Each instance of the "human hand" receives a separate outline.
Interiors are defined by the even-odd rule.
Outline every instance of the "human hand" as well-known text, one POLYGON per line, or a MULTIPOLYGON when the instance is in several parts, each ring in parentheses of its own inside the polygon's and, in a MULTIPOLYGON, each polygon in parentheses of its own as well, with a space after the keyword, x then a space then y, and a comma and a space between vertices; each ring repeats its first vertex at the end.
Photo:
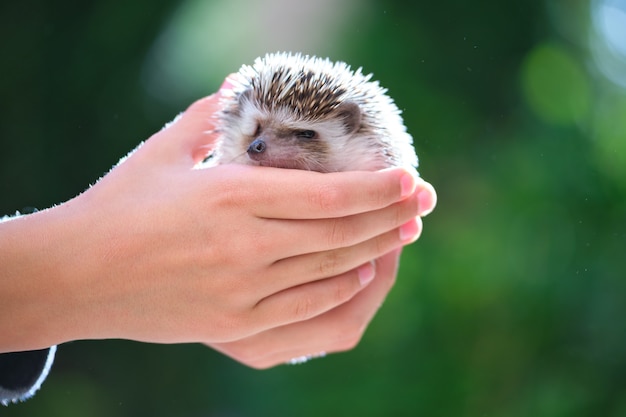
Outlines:
MULTIPOLYGON (((402 248, 397 248, 375 260, 376 278, 365 288, 348 301, 327 312, 321 314, 313 318, 270 329, 243 339, 227 343, 208 343, 209 346, 248 366, 261 369, 285 363, 298 363, 334 352, 350 350, 358 344, 368 325, 381 305, 395 282, 400 256, 402 248)), ((436 204, 436 193, 430 184, 422 183, 416 189, 420 194, 418 210, 418 216, 425 216, 433 210, 436 204)), ((417 218, 417 237, 421 233, 422 227, 421 218, 417 218)))
POLYGON ((34 320, 27 327, 46 339, 30 345, 31 349, 70 340, 93 338, 119 338, 168 343, 183 342, 228 343, 318 316, 354 298, 374 276, 369 261, 416 239, 419 232, 417 178, 403 169, 369 172, 325 174, 265 168, 231 165, 193 170, 215 141, 210 115, 218 109, 218 96, 211 96, 192 105, 179 120, 157 134, 84 194, 59 206, 28 217, 35 230, 47 229, 39 248, 49 255, 39 271, 49 279, 32 285, 48 295, 29 305, 29 318, 50 318, 43 326, 34 320))
POLYGON ((242 339, 225 343, 207 343, 208 346, 250 367, 261 369, 287 363, 301 363, 313 358, 323 356, 330 353, 350 350, 357 345, 371 320, 395 282, 401 249, 396 249, 376 260, 376 279, 351 299, 335 308, 310 319, 270 329, 242 339))

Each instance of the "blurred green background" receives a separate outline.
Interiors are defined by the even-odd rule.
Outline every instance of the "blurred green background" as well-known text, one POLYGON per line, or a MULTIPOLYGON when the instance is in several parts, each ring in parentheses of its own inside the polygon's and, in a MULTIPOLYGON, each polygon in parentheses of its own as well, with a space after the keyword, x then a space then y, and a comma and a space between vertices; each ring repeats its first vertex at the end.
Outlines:
POLYGON ((79 341, 61 346, 52 373, 40 392, 29 402, 0 409, 1 416, 457 416, 626 416, 626 2, 622 0, 580 0, 505 2, 494 0, 435 2, 368 0, 290 2, 286 0, 110 0, 84 1, 4 0, 0 7, 0 213, 8 214, 27 206, 44 207, 70 199, 104 174, 117 160, 195 100, 216 90, 225 76, 267 51, 288 50, 327 56, 374 73, 400 107, 421 159, 420 173, 439 190, 439 208, 426 219, 422 239, 405 250, 397 284, 356 350, 309 363, 263 371, 250 370, 215 352, 197 345, 163 346, 123 341, 79 341))

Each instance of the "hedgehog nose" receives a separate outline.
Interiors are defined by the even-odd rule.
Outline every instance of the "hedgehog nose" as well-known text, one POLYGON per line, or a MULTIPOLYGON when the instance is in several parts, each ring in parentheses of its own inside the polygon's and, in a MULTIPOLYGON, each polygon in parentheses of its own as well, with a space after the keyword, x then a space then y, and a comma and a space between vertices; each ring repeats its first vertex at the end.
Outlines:
POLYGON ((258 138, 253 141, 249 146, 247 150, 248 155, 249 154, 258 154, 263 153, 266 149, 267 146, 265 141, 262 139, 258 138))

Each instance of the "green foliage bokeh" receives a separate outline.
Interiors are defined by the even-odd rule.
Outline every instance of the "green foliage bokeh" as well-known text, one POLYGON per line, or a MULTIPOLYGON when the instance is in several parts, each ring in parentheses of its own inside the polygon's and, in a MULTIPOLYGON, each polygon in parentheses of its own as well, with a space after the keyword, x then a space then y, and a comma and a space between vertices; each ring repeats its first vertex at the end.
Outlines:
MULTIPOLYGON (((363 13, 342 25, 341 37, 318 51, 374 73, 400 106, 420 157, 420 173, 438 189, 439 206, 426 220, 421 240, 404 251, 398 282, 356 350, 298 366, 286 366, 260 372, 246 368, 199 345, 161 346, 122 341, 83 341, 61 346, 51 376, 32 401, 0 409, 2 416, 520 416, 626 416, 626 91, 608 81, 594 68, 586 36, 591 31, 588 2, 534 1, 511 3, 490 0, 442 3, 371 0, 363 13)), ((195 99, 213 92, 227 73, 210 73, 204 90, 192 97, 158 98, 145 88, 145 63, 153 44, 180 3, 172 0, 126 2, 97 0, 91 2, 34 0, 0 5, 0 97, 0 213, 8 214, 27 206, 44 207, 70 199, 95 181, 138 142, 148 137, 195 99)), ((256 29, 272 30, 260 20, 256 29)), ((228 28, 237 31, 236 18, 228 28)), ((232 62, 232 72, 243 62, 232 62)))

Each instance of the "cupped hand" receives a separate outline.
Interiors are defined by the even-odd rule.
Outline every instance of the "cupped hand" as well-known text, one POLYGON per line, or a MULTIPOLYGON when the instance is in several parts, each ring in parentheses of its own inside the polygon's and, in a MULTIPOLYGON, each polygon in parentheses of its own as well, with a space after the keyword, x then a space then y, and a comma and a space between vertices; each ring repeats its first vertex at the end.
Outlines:
MULTIPOLYGON (((397 248, 383 255, 374 261, 376 279, 346 302, 313 318, 273 328, 242 339, 226 343, 206 343, 212 348, 219 351, 248 366, 262 369, 285 363, 301 363, 311 359, 331 353, 349 350, 355 347, 361 339, 367 327, 382 304, 395 282, 402 248, 397 248)), ((417 189, 420 195, 419 216, 426 216, 434 209, 436 202, 436 193, 429 184, 420 184, 417 189)), ((420 235, 422 226, 420 217, 417 218, 415 236, 420 235)))
POLYGON ((395 260, 389 253, 418 238, 421 228, 419 216, 434 207, 434 189, 411 172, 400 168, 376 172, 321 173, 235 165, 195 169, 216 141, 212 116, 219 108, 218 94, 196 102, 181 117, 147 141, 85 193, 63 204, 35 215, 52 221, 62 233, 62 242, 80 242, 74 246, 60 245, 54 232, 42 241, 51 255, 49 289, 64 295, 43 300, 38 312, 50 315, 46 330, 53 343, 86 338, 122 338, 161 343, 205 342, 238 359, 240 355, 233 346, 265 345, 272 340, 268 356, 259 360, 241 360, 252 366, 264 367, 300 352, 331 351, 327 343, 304 348, 301 329, 336 334, 339 325, 325 330, 321 323, 333 322, 356 325, 360 332, 375 310, 361 306, 383 298, 395 275, 395 260), (358 320, 345 323, 353 309, 363 311, 358 320), (374 265, 370 260, 380 258, 374 265))

